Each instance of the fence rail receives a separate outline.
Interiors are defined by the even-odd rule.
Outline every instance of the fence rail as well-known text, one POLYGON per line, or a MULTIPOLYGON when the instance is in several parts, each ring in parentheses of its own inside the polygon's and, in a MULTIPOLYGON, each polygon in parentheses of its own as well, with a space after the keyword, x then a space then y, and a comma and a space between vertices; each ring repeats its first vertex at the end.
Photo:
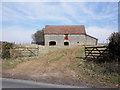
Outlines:
POLYGON ((92 47, 85 47, 85 58, 91 58, 96 59, 103 58, 108 56, 108 52, 109 50, 107 46, 96 46, 92 47))

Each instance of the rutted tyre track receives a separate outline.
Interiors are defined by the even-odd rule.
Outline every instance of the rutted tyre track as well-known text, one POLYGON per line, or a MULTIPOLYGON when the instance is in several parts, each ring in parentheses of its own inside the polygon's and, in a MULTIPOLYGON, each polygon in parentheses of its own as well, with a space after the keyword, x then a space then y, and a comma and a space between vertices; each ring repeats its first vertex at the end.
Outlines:
POLYGON ((64 49, 57 51, 54 52, 49 55, 42 58, 38 60, 36 60, 24 62, 20 64, 15 68, 6 70, 3 70, 3 77, 8 77, 19 78, 28 79, 29 76, 30 78, 31 79, 38 79, 36 80, 42 79, 47 77, 50 78, 63 78, 66 71, 68 73, 69 70, 65 66, 70 64, 70 61, 73 57, 77 49, 73 50, 75 49, 73 48, 71 49, 64 50, 64 49), (47 61, 56 57, 61 56, 62 54, 63 56, 60 60, 51 62, 52 63, 47 63, 47 61))
POLYGON ((81 85, 85 86, 92 87, 92 85, 88 84, 78 81, 77 73, 69 67, 68 66, 72 64, 75 61, 73 61, 76 56, 76 52, 78 52, 80 47, 72 47, 68 48, 62 48, 57 50, 59 51, 55 51, 50 54, 45 56, 46 57, 40 58, 42 59, 35 60, 24 62, 18 65, 17 66, 16 68, 3 70, 3 77, 8 77, 12 78, 25 79, 39 81, 47 82, 51 83, 62 84, 79 85, 79 86, 81 85), (48 60, 50 60, 56 57, 62 56, 60 55, 63 55, 63 57, 57 61, 53 61, 49 63, 48 64, 48 60))

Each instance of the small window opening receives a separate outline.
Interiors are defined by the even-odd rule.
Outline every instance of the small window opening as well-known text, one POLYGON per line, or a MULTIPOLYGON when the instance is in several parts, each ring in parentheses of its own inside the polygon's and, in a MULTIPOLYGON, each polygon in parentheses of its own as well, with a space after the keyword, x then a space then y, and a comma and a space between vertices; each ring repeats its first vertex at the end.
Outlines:
POLYGON ((55 46, 56 44, 56 42, 54 41, 50 41, 49 44, 49 46, 55 46))

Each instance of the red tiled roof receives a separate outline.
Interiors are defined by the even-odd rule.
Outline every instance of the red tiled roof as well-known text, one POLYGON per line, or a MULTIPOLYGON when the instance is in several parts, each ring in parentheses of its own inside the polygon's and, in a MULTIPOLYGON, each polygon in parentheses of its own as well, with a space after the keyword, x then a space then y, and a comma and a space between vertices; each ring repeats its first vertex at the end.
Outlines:
POLYGON ((86 34, 85 28, 84 25, 46 25, 44 29, 44 33, 47 34, 86 34))

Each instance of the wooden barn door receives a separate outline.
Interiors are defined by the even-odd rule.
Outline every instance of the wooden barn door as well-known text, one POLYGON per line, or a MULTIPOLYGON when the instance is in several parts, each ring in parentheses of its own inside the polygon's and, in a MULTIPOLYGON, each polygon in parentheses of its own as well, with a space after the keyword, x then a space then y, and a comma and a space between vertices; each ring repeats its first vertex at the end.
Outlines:
POLYGON ((65 34, 64 36, 64 40, 68 40, 68 34, 65 34))

